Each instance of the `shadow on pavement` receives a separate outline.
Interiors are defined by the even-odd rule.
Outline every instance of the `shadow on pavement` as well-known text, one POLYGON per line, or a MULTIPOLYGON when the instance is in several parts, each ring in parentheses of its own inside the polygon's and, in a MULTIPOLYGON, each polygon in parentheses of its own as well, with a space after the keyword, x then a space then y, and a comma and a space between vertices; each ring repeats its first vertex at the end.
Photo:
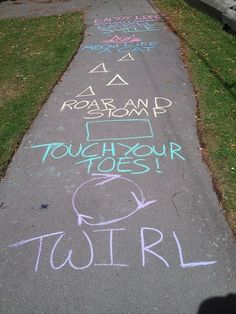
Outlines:
POLYGON ((224 297, 214 297, 206 300, 202 302, 198 311, 197 314, 236 314, 236 294, 230 294, 224 297))

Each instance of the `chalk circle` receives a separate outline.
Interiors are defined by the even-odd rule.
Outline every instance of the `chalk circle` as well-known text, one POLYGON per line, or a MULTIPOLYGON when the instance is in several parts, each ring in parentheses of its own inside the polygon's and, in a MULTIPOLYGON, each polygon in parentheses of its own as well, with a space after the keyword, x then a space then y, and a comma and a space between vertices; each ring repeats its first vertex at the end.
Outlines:
POLYGON ((146 202, 142 190, 136 183, 129 179, 125 178, 120 175, 104 174, 93 174, 93 177, 78 186, 73 195, 72 200, 72 206, 75 213, 76 213, 78 225, 86 224, 92 226, 101 226, 115 223, 130 217, 140 210, 157 201, 154 200, 146 202))

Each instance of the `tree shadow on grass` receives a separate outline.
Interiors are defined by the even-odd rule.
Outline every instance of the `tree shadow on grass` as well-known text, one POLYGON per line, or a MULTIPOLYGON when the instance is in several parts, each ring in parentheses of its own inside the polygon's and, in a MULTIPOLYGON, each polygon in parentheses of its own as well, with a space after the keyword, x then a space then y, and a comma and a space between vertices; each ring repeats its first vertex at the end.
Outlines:
POLYGON ((202 302, 197 313, 198 314, 236 314, 236 294, 230 294, 224 297, 214 297, 206 300, 202 302))

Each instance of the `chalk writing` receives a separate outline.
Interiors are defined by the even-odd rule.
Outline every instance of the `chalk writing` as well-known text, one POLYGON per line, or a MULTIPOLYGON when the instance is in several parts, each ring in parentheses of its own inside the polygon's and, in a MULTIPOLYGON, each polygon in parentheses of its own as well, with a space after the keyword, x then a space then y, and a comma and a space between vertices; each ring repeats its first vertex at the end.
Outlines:
MULTIPOLYGON (((121 175, 111 174, 92 174, 93 178, 88 180, 80 185, 75 191, 72 198, 72 205, 73 209, 77 216, 78 225, 86 224, 90 226, 101 226, 116 223, 120 221, 128 218, 132 216, 139 211, 156 202, 156 200, 146 201, 143 192, 137 183, 127 178, 122 177, 121 175), (125 210, 122 206, 122 204, 118 214, 123 216, 112 219, 106 219, 106 221, 100 221, 100 217, 95 218, 81 213, 80 205, 76 206, 76 198, 79 203, 80 199, 80 195, 82 188, 86 187, 87 191, 92 182, 92 187, 99 187, 110 183, 117 180, 125 183, 127 182, 132 184, 132 191, 129 192, 135 201, 135 205, 134 208, 126 208, 127 214, 124 215, 125 210), (137 190, 137 192, 133 191, 137 190)), ((110 208, 109 213, 111 215, 115 215, 110 208)), ((101 215, 96 210, 94 214, 101 215)))
POLYGON ((68 144, 62 142, 54 143, 40 144, 32 146, 33 149, 38 149, 42 152, 41 161, 43 163, 49 160, 57 160, 66 158, 72 160, 73 164, 85 166, 88 174, 93 172, 104 173, 129 173, 135 175, 151 172, 162 173, 161 166, 161 162, 165 160, 172 162, 176 160, 181 161, 185 161, 185 157, 183 156, 182 147, 176 143, 172 142, 158 146, 152 145, 144 145, 137 143, 130 145, 122 143, 116 143, 112 142, 106 143, 97 142, 90 144, 85 144, 73 145, 72 143, 68 144))
POLYGON ((104 24, 108 24, 116 22, 131 21, 137 21, 141 22, 150 21, 160 21, 161 19, 162 18, 158 15, 137 15, 133 16, 119 16, 113 17, 97 18, 94 20, 94 24, 97 25, 104 24))
MULTIPOLYGON (((166 113, 168 108, 172 106, 172 101, 167 98, 163 97, 154 97, 152 100, 147 98, 143 99, 140 98, 136 99, 130 99, 126 100, 123 104, 116 104, 116 100, 109 98, 105 98, 97 100, 96 99, 90 100, 83 100, 71 99, 64 101, 63 105, 62 105, 60 110, 61 112, 73 110, 83 110, 83 118, 89 120, 101 118, 113 118, 136 117, 147 117, 152 116, 156 118, 160 115, 166 113)), ((80 94, 75 97, 81 97, 80 94)), ((92 96, 87 94, 86 96, 92 96)))
POLYGON ((132 43, 141 42, 141 38, 138 38, 134 36, 136 35, 132 35, 127 37, 122 37, 121 35, 121 37, 117 35, 113 36, 112 38, 104 40, 103 39, 102 43, 110 44, 108 43, 132 43))
MULTIPOLYGON (((60 265, 56 265, 55 261, 59 245, 63 247, 63 241, 67 233, 63 231, 46 234, 18 242, 9 246, 12 248, 17 248, 23 245, 27 245, 32 243, 36 243, 36 254, 34 250, 31 250, 36 256, 34 266, 34 272, 40 271, 39 270, 41 259, 49 262, 49 267, 53 270, 60 270, 67 266, 76 271, 83 271, 91 267, 128 267, 132 266, 123 262, 116 262, 114 256, 118 256, 118 248, 116 245, 116 254, 114 253, 115 249, 113 237, 116 235, 116 243, 120 236, 128 231, 124 228, 111 228, 109 229, 93 230, 89 232, 82 231, 83 238, 87 242, 88 252, 88 261, 83 265, 75 265, 75 261, 72 261, 73 255, 79 256, 78 252, 82 251, 84 255, 85 246, 77 247, 76 252, 72 249, 65 253, 64 261, 60 265), (96 263, 95 248, 99 241, 96 241, 96 235, 103 233, 108 233, 108 239, 109 261, 105 261, 102 263, 96 263), (54 242, 48 253, 48 249, 49 243, 47 243, 47 249, 44 249, 44 244, 47 239, 54 240, 54 242)), ((161 271, 163 267, 168 269, 175 268, 176 264, 182 269, 189 269, 197 267, 203 267, 212 266, 218 262, 216 260, 206 261, 184 262, 183 255, 183 249, 177 236, 175 231, 172 232, 173 239, 177 249, 176 260, 172 260, 171 265, 166 258, 156 252, 157 246, 163 241, 164 237, 163 233, 157 229, 146 227, 141 227, 135 235, 135 239, 130 239, 130 241, 138 241, 140 244, 140 260, 138 261, 141 267, 146 267, 151 264, 153 266, 155 260, 161 271), (151 242, 150 243, 149 236, 157 233, 158 238, 151 242), (147 255, 149 258, 147 261, 147 255), (151 257, 155 257, 152 260, 151 257)), ((168 251, 166 251, 165 255, 168 255, 168 251)), ((102 256, 106 256, 105 251, 102 256)), ((196 252, 194 249, 194 253, 196 256, 196 252)), ((80 261, 76 260, 77 264, 80 261)), ((78 229, 78 233, 81 233, 78 229)), ((170 238, 168 234, 167 238, 170 238)), ((108 247, 105 244, 104 247, 108 247)))
POLYGON ((157 47, 157 42, 144 42, 140 41, 142 42, 129 43, 125 43, 105 44, 86 44, 85 46, 81 47, 81 51, 90 51, 95 52, 99 54, 111 54, 112 52, 125 53, 144 53, 149 52, 157 47))
POLYGON ((104 34, 109 34, 107 35, 114 33, 134 33, 158 31, 158 26, 156 22, 148 21, 123 21, 119 22, 114 22, 107 24, 101 24, 97 25, 97 29, 103 33, 104 34))

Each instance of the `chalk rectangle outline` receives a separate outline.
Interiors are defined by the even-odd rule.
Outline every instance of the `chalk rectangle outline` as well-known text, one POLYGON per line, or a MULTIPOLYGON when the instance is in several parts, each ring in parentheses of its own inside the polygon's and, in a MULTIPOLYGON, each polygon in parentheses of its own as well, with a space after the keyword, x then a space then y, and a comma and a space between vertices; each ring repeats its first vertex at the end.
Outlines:
POLYGON ((125 140, 136 139, 153 138, 154 136, 150 120, 146 119, 116 119, 114 120, 106 120, 92 121, 86 122, 86 129, 87 137, 87 141, 95 141, 112 140, 125 140), (89 124, 104 123, 110 122, 108 123, 117 122, 134 122, 138 121, 141 122, 139 121, 145 122, 147 123, 149 127, 150 135, 136 136, 126 137, 108 138, 94 139, 90 139, 89 124))

